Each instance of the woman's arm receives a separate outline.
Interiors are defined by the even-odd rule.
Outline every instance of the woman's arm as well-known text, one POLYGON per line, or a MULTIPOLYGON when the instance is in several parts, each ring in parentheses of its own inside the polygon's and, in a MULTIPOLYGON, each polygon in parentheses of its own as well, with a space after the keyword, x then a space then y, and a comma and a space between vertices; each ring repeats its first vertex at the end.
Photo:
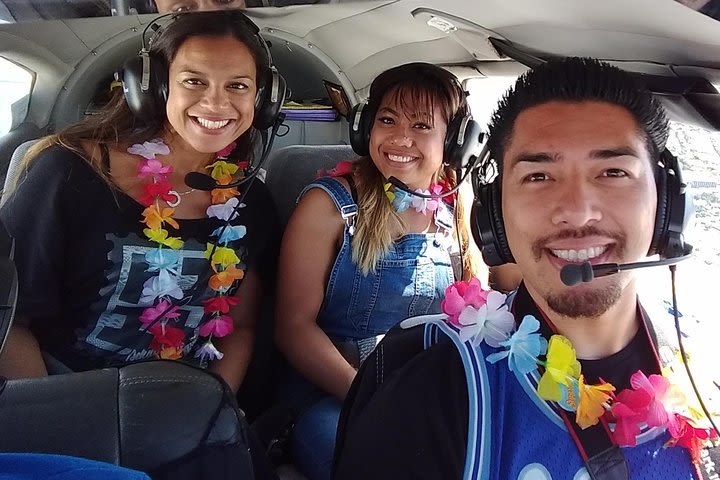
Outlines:
POLYGON ((255 327, 259 313, 262 296, 262 287, 256 272, 250 269, 245 275, 235 295, 241 300, 230 312, 235 329, 232 333, 224 337, 212 340, 223 355, 223 359, 211 363, 210 370, 220 375, 236 394, 241 385, 252 357, 255 334, 255 327))
POLYGON ((19 325, 15 325, 10 328, 5 345, 0 356, 0 376, 4 376, 11 379, 24 378, 47 376, 47 370, 44 363, 37 340, 28 328, 19 325))
POLYGON ((321 189, 312 189, 301 200, 288 223, 282 242, 279 266, 276 314, 276 340, 279 348, 297 370, 318 386, 341 400, 345 397, 355 375, 356 371, 342 356, 317 323, 317 316, 324 298, 327 280, 343 234, 344 223, 329 196, 321 189))

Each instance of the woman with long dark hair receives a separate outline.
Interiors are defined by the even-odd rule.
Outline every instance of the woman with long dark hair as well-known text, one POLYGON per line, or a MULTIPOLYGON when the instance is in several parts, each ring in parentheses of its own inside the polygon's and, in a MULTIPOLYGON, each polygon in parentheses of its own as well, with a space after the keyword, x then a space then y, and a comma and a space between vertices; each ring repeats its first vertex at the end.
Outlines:
MULTIPOLYGON (((0 362, 0 373, 10 377, 40 376, 48 372, 40 352, 72 370, 86 370, 151 358, 180 359, 211 368, 237 391, 250 360, 262 284, 259 273, 273 268, 261 268, 267 257, 274 255, 275 217, 270 197, 262 182, 208 192, 187 187, 183 179, 188 172, 207 173, 220 188, 245 174, 252 159, 257 108, 265 108, 271 61, 257 33, 257 28, 238 11, 177 14, 150 41, 150 89, 143 92, 126 71, 125 96, 120 88, 103 111, 36 143, 26 157, 27 171, 2 209, 2 221, 16 241, 16 261, 20 282, 18 316, 0 362)), ((125 68, 142 68, 140 59, 125 68)))

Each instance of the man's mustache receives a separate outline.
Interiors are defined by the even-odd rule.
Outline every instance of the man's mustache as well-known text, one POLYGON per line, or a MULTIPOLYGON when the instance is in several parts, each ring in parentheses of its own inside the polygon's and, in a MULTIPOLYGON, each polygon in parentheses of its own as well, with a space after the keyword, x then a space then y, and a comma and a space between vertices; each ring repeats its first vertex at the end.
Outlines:
POLYGON ((542 255, 542 251, 547 248, 544 246, 553 241, 569 239, 579 239, 591 236, 597 236, 609 238, 615 241, 615 248, 617 253, 621 254, 626 243, 626 236, 621 232, 613 232, 600 229, 594 226, 587 226, 577 229, 567 229, 542 237, 532 243, 532 252, 536 260, 539 261, 542 255))

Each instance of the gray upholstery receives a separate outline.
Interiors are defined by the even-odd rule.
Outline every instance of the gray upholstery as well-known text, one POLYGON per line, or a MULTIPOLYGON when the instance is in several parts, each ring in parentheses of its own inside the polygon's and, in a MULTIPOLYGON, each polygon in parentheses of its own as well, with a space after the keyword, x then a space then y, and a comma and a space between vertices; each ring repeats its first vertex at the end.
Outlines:
POLYGON ((286 120, 282 123, 288 127, 287 133, 283 127, 278 131, 284 136, 278 136, 275 140, 273 149, 277 149, 288 146, 301 145, 326 145, 349 144, 349 134, 348 123, 343 120, 330 122, 286 120))
POLYGON ((357 156, 349 145, 297 145, 285 147, 271 153, 268 163, 268 171, 266 183, 278 209, 279 217, 283 224, 286 224, 295 206, 297 198, 304 187, 317 177, 317 170, 333 168, 339 161, 355 159, 357 156))
MULTIPOLYGON (((33 452, 62 454, 98 460, 146 471, 151 471, 183 458, 200 447, 235 445, 245 442, 244 420, 228 387, 212 375, 179 362, 167 361, 154 361, 114 368, 38 378, 7 381, 4 390, 0 389, 0 452, 33 452)), ((249 471, 238 473, 238 478, 252 478, 249 455, 243 463, 249 471)), ((238 454, 247 455, 247 450, 239 448, 238 454)))
POLYGON ((38 141, 38 139, 34 139, 25 142, 18 146, 13 153, 7 170, 0 204, 4 203, 5 201, 10 195, 14 189, 18 178, 22 170, 22 160, 29 149, 33 145, 38 141))

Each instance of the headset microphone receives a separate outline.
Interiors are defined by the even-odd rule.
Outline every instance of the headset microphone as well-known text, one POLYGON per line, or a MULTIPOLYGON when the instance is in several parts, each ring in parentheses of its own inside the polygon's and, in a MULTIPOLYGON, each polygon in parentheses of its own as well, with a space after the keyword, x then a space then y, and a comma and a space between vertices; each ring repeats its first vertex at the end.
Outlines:
POLYGON ((421 198, 432 199, 437 199, 446 197, 455 194, 477 166, 478 162, 485 157, 489 149, 487 142, 486 141, 479 155, 470 155, 470 159, 465 167, 466 171, 464 175, 460 177, 455 187, 447 191, 440 194, 424 194, 410 189, 410 187, 400 180, 393 176, 389 177, 388 180, 394 187, 407 193, 421 198))
POLYGON ((278 115, 272 127, 268 142, 264 147, 262 154, 257 166, 253 170, 249 172, 241 179, 224 185, 219 184, 209 175, 197 172, 189 172, 184 178, 185 184, 191 188, 203 191, 210 191, 216 189, 234 188, 251 181, 261 170, 270 152, 279 128, 282 124, 286 115, 281 112, 278 115))
POLYGON ((593 265, 589 262, 585 262, 580 264, 568 264, 561 269, 560 276, 562 282, 568 286, 573 286, 585 282, 590 282, 595 278, 615 274, 623 271, 650 267, 674 265, 691 257, 692 246, 686 243, 684 255, 670 258, 653 261, 628 263, 624 264, 609 263, 593 265))

